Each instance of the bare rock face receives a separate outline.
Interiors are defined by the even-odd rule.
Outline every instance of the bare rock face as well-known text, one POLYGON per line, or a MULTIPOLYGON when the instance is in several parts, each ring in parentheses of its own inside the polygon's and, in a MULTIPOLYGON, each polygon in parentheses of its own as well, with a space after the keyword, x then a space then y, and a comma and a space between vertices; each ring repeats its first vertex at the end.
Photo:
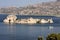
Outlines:
POLYGON ((3 22, 8 23, 14 23, 16 21, 17 17, 14 15, 8 15, 6 19, 3 20, 3 22))

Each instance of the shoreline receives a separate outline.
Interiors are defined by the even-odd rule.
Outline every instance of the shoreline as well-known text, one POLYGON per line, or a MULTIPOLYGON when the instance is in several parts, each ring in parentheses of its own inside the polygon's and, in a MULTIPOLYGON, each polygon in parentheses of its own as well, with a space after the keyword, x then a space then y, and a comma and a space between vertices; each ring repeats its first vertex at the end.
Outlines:
MULTIPOLYGON (((33 14, 29 15, 24 15, 26 14, 20 16, 49 16, 60 17, 60 15, 31 15, 33 14)), ((20 15, 18 14, 4 14, 0 13, 1 16, 1 14, 4 15, 20 15)))

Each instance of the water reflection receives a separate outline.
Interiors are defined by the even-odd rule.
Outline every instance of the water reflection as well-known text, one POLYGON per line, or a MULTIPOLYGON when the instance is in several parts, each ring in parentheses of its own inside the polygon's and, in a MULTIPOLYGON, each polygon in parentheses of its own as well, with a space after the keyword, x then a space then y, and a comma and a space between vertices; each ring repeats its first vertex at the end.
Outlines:
POLYGON ((39 34, 44 35, 50 33, 56 33, 60 32, 59 29, 60 31, 60 27, 58 25, 57 27, 53 26, 38 26, 26 25, 22 25, 18 24, 20 25, 8 25, 7 28, 8 33, 15 34, 15 33, 20 35, 21 34, 32 35, 32 34, 35 35, 33 34, 38 35, 39 34))
POLYGON ((18 37, 17 40, 19 37, 22 37, 20 39, 24 40, 24 39, 30 40, 31 39, 32 40, 32 39, 34 40, 37 39, 38 36, 44 36, 44 38, 46 38, 46 36, 51 33, 59 33, 60 31, 59 31, 60 30, 60 27, 57 26, 56 28, 55 26, 32 26, 32 25, 19 25, 19 26, 18 25, 13 26, 11 25, 9 26, 9 31, 8 32, 15 34, 15 32, 17 37, 18 37), (23 39, 23 38, 25 38, 23 39))
POLYGON ((6 36, 8 38, 9 37, 10 40, 36 40, 38 36, 43 36, 44 38, 45 39, 48 34, 53 33, 60 33, 59 29, 60 31, 60 27, 58 26, 52 26, 48 25, 50 26, 46 25, 47 26, 43 25, 31 25, 23 24, 25 25, 21 24, 17 24, 11 25, 3 24, 5 25, 0 26, 0 34, 4 35, 2 38, 6 36), (7 35, 8 35, 9 36, 7 36, 7 35))
POLYGON ((10 34, 15 34, 16 32, 16 26, 11 25, 7 25, 7 32, 10 34))
POLYGON ((51 31, 54 27, 53 26, 49 26, 49 28, 51 31))

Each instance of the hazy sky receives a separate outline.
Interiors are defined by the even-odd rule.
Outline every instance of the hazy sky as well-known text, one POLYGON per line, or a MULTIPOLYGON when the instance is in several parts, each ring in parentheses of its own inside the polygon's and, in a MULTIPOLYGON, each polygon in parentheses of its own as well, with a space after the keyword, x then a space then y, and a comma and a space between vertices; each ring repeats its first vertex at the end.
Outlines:
POLYGON ((9 6, 7 7, 12 6, 17 6, 17 7, 21 6, 25 6, 26 4, 26 6, 30 4, 31 6, 31 4, 35 4, 43 2, 47 2, 52 1, 54 0, 0 0, 0 7, 5 7, 9 6))

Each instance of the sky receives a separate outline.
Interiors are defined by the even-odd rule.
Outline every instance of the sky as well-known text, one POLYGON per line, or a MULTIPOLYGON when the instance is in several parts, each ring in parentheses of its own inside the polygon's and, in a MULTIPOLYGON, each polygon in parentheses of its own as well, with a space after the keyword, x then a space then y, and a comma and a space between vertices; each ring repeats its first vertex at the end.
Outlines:
POLYGON ((44 2, 48 2, 53 1, 55 0, 0 0, 0 7, 7 7, 14 6, 18 7, 30 5, 39 3, 44 2))

